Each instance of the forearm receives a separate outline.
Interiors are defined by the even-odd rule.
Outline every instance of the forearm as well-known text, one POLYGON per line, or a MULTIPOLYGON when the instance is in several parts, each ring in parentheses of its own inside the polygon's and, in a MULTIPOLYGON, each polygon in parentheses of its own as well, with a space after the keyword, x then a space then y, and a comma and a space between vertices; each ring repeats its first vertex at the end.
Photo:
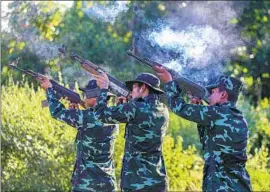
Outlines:
POLYGON ((117 105, 118 106, 108 107, 107 104, 107 94, 108 90, 104 89, 102 89, 100 94, 97 99, 97 104, 95 108, 96 117, 102 122, 107 123, 112 123, 116 124, 121 123, 125 123, 129 121, 134 118, 136 110, 135 107, 132 107, 132 104, 129 103, 117 105))
POLYGON ((175 81, 170 81, 172 82, 167 83, 165 87, 167 98, 168 96, 168 104, 171 110, 176 114, 188 120, 201 124, 206 125, 210 125, 211 121, 215 120, 217 112, 216 107, 210 106, 206 106, 194 104, 190 104, 186 103, 181 95, 180 95, 182 91, 181 90, 175 81))
POLYGON ((50 112, 52 116, 52 117, 57 118, 58 118, 62 115, 63 115, 66 108, 65 107, 56 97, 56 95, 53 89, 52 88, 48 88, 46 91, 46 95, 49 105, 50 112))
POLYGON ((78 128, 82 127, 83 123, 82 116, 83 114, 81 110, 70 109, 66 109, 64 105, 57 99, 55 93, 52 88, 48 88, 46 91, 46 94, 49 105, 49 109, 52 117, 56 119, 64 122, 73 127, 78 128))
POLYGON ((178 115, 182 117, 184 116, 186 102, 184 100, 181 96, 181 94, 182 90, 179 87, 175 81, 169 81, 165 86, 166 96, 167 94, 168 100, 168 104, 171 110, 178 115))

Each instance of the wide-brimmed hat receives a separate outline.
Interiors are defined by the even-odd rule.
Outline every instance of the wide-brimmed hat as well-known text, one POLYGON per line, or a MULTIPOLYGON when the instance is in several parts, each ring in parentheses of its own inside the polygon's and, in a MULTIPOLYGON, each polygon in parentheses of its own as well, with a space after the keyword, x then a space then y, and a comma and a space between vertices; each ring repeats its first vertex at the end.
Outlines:
POLYGON ((213 88, 222 87, 224 87, 227 91, 236 96, 237 99, 238 97, 241 92, 243 87, 243 83, 238 79, 233 77, 222 75, 218 77, 217 81, 213 84, 207 85, 206 88, 210 93, 213 88))
MULTIPOLYGON (((86 86, 82 88, 79 88, 79 90, 84 91, 82 92, 87 93, 87 98, 91 98, 99 96, 100 92, 101 91, 96 82, 96 80, 90 80, 86 86)), ((116 96, 110 92, 108 92, 107 96, 114 97, 112 96, 116 96)))
POLYGON ((156 76, 150 73, 140 73, 136 78, 135 80, 127 81, 125 83, 127 87, 130 91, 132 91, 132 87, 134 83, 143 83, 147 85, 151 88, 158 94, 164 94, 164 91, 160 89, 160 79, 156 76))

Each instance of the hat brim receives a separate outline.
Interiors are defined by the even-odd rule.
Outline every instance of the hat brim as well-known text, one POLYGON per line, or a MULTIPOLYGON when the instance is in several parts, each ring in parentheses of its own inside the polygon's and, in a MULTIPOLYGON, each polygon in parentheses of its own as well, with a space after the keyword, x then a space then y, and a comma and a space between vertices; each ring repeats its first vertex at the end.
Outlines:
POLYGON ((164 94, 165 92, 159 88, 154 87, 150 84, 148 82, 137 80, 132 80, 130 81, 126 81, 125 83, 127 87, 130 91, 132 91, 132 87, 134 83, 143 83, 147 85, 153 89, 155 91, 156 91, 157 94, 164 94))
POLYGON ((208 85, 205 87, 210 93, 213 88, 217 88, 219 86, 216 84, 210 84, 212 85, 208 85))

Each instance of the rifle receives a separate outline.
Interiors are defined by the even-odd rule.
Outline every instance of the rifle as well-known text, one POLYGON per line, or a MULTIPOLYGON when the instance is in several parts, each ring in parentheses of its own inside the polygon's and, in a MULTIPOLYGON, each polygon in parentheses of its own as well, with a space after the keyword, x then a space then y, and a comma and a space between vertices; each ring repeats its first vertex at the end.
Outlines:
MULTIPOLYGON (((81 100, 79 94, 61 85, 57 81, 50 79, 49 81, 51 82, 53 90, 56 92, 56 97, 57 99, 66 98, 71 102, 74 103, 79 104, 86 109, 84 101, 81 100)), ((20 71, 24 74, 29 75, 34 78, 36 79, 38 78, 42 79, 46 78, 45 76, 39 73, 37 73, 31 70, 25 70, 18 67, 16 63, 11 63, 13 64, 8 64, 9 67, 20 71)), ((43 101, 42 102, 42 107, 44 107, 48 106, 48 102, 49 101, 45 100, 43 101)), ((18 60, 17 61, 18 63, 18 60)))
POLYGON ((142 58, 138 56, 133 53, 133 49, 131 49, 127 51, 127 53, 130 57, 131 56, 139 61, 144 64, 151 67, 152 68, 155 66, 162 67, 171 73, 172 77, 178 84, 180 88, 184 91, 188 93, 190 93, 194 96, 198 97, 209 103, 209 94, 210 94, 206 88, 186 78, 179 75, 176 71, 165 66, 157 62, 151 60, 147 58, 142 58))
MULTIPOLYGON (((87 60, 72 52, 70 55, 71 59, 74 60, 78 61, 81 65, 81 67, 85 69, 88 72, 93 75, 99 75, 101 71, 105 72, 105 70, 93 63, 88 60, 87 60)), ((129 91, 125 85, 125 84, 118 80, 112 76, 108 74, 107 73, 109 80, 109 87, 112 92, 119 96, 121 96, 128 97, 130 92, 129 91)), ((66 49, 64 45, 62 47, 58 48, 59 52, 60 52, 65 55, 66 55, 66 49)))

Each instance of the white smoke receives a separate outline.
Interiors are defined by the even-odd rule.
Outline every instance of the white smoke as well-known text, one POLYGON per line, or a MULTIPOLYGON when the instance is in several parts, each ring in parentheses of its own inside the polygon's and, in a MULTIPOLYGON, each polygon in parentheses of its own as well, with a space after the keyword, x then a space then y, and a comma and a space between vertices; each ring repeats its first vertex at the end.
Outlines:
MULTIPOLYGON (((190 27, 184 31, 174 31, 168 28, 164 28, 161 32, 154 32, 149 35, 149 39, 157 44, 161 47, 169 50, 173 50, 176 52, 180 52, 184 55, 186 59, 182 61, 182 65, 187 66, 187 65, 192 68, 203 68, 207 66, 212 60, 216 59, 216 55, 220 50, 226 46, 226 38, 219 31, 214 29, 210 26, 203 27, 190 27)), ((222 52, 221 51, 219 59, 223 59, 227 55, 222 52)))
MULTIPOLYGON (((40 6, 40 2, 36 2, 32 1, 34 2, 12 2, 17 4, 18 5, 14 4, 17 10, 19 6, 23 6, 19 4, 25 3, 29 4, 27 12, 23 12, 26 14, 22 17, 20 17, 20 13, 19 13, 15 15, 17 19, 14 23, 14 24, 17 28, 17 30, 12 29, 10 33, 13 33, 16 38, 17 42, 25 42, 26 48, 27 48, 31 51, 30 52, 34 53, 42 60, 50 60, 54 59, 59 56, 58 49, 59 45, 58 45, 54 42, 46 40, 45 38, 41 36, 39 30, 36 28, 30 25, 31 21, 32 18, 36 17, 39 13, 40 6)), ((52 26, 51 25, 51 30, 55 30, 56 29, 52 26)), ((56 10, 58 6, 63 6, 61 5, 56 4, 56 10)))
POLYGON ((39 36, 37 31, 36 29, 26 28, 22 33, 18 33, 14 32, 14 36, 15 35, 18 42, 22 42, 21 41, 26 43, 26 47, 30 50, 30 52, 34 53, 42 60, 49 60, 54 59, 59 56, 58 47, 60 47, 61 46, 53 42, 49 42, 44 40, 39 36))
POLYGON ((150 55, 152 59, 163 62, 168 68, 176 69, 182 74, 191 76, 195 79, 198 78, 208 82, 208 77, 220 75, 224 69, 224 64, 232 55, 234 49, 244 45, 240 35, 240 29, 235 29, 235 24, 231 22, 235 18, 237 19, 247 4, 247 2, 207 1, 192 1, 188 2, 168 2, 165 6, 167 7, 168 13, 161 25, 160 23, 153 29, 148 29, 140 39, 150 43, 151 47, 146 48, 143 42, 137 45, 140 50, 149 51, 146 55, 150 55))
POLYGON ((172 69, 180 73, 181 72, 183 67, 182 66, 180 63, 182 63, 178 60, 171 60, 171 61, 163 63, 163 65, 164 65, 170 68, 171 69, 172 69))
MULTIPOLYGON (((125 12, 129 9, 127 1, 115 1, 111 2, 109 1, 105 1, 106 4, 104 5, 99 4, 101 3, 95 3, 95 4, 88 7, 82 9, 88 16, 106 22, 114 23, 117 17, 120 13, 125 12)), ((84 4, 87 6, 87 3, 84 4)))

